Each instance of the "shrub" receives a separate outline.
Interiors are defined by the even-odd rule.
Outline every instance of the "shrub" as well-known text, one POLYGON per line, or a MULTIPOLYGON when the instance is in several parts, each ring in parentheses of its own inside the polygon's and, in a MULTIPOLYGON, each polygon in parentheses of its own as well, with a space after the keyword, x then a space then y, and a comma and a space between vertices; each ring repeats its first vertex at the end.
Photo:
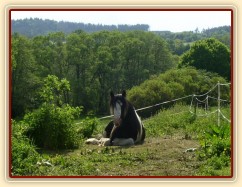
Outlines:
MULTIPOLYGON (((147 80, 138 86, 136 86, 129 90, 127 95, 128 99, 137 109, 140 108, 171 100, 185 96, 193 94, 198 94, 205 93, 217 84, 218 80, 221 83, 226 83, 226 80, 214 73, 203 71, 205 70, 197 70, 191 67, 179 69, 173 69, 166 72, 156 77, 152 77, 151 79, 147 80)), ((229 91, 229 87, 224 87, 223 94, 222 99, 230 99, 229 91)), ((217 97, 217 89, 209 96, 217 97)), ((187 104, 190 104, 190 97, 188 101, 187 99, 187 104)), ((170 103, 165 105, 170 107, 170 103)))
POLYGON ((231 153, 231 145, 230 130, 230 126, 227 124, 221 124, 221 126, 213 125, 209 125, 208 129, 204 132, 204 134, 201 138, 201 144, 202 150, 200 154, 200 157, 205 158, 218 157, 223 156, 230 157, 231 153))
POLYGON ((94 119, 87 118, 85 119, 80 122, 80 126, 77 131, 79 135, 83 138, 90 138, 97 129, 97 124, 98 126, 99 122, 98 120, 94 118, 94 119))
POLYGON ((75 116, 79 116, 81 109, 77 107, 75 108, 68 105, 62 106, 63 107, 58 107, 53 104, 43 104, 39 109, 33 112, 28 114, 24 116, 24 121, 29 124, 29 129, 27 133, 29 137, 33 139, 35 144, 39 147, 44 148, 51 149, 55 149, 74 148, 78 146, 79 138, 73 124, 75 116))
POLYGON ((13 120, 12 123, 12 134, 11 138, 12 142, 11 149, 12 147, 11 154, 11 174, 16 176, 23 175, 30 175, 35 171, 37 162, 39 157, 39 155, 35 149, 35 147, 31 141, 25 136, 22 134, 25 132, 27 125, 23 123, 19 122, 17 124, 17 122, 13 120))

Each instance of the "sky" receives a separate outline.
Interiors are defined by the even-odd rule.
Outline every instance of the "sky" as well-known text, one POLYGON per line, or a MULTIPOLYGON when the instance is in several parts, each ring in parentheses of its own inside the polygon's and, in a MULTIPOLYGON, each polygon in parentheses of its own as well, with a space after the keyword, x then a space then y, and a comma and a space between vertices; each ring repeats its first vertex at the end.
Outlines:
POLYGON ((96 24, 111 25, 126 24, 130 25, 141 24, 148 24, 150 27, 150 31, 168 31, 175 32, 190 31, 194 31, 197 27, 200 32, 204 29, 212 28, 222 26, 231 26, 231 11, 160 11, 96 11, 17 11, 11 10, 11 19, 14 20, 29 18, 36 18, 53 20, 58 21, 67 21, 79 23, 87 23, 96 24))

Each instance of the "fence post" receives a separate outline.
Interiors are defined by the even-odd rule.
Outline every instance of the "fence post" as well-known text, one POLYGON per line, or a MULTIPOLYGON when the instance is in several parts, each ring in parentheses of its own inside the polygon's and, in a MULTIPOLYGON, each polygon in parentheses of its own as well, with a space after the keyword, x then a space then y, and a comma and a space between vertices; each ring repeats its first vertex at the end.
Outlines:
POLYGON ((220 126, 220 83, 218 80, 218 126, 220 126))
POLYGON ((194 105, 194 112, 196 116, 197 113, 197 100, 195 100, 194 105))

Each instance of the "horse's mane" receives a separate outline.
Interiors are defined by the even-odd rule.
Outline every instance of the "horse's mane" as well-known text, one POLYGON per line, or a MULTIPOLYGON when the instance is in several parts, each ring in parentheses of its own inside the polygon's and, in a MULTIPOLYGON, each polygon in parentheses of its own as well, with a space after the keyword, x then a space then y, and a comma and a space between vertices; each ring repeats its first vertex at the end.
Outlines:
POLYGON ((130 102, 126 99, 126 91, 124 90, 123 89, 122 94, 113 95, 115 94, 111 91, 110 94, 110 113, 113 114, 114 112, 115 103, 118 101, 122 102, 123 118, 125 117, 130 106, 132 106, 130 102))

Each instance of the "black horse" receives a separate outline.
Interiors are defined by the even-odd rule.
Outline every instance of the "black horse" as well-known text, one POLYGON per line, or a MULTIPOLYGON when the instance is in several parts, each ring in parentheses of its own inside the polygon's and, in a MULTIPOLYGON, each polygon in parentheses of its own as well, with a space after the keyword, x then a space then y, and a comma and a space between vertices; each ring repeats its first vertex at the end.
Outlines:
POLYGON ((120 94, 114 95, 114 94, 111 90, 110 95, 110 112, 114 115, 114 119, 106 126, 104 133, 104 137, 106 138, 110 138, 110 145, 126 145, 126 144, 130 145, 134 144, 141 143, 144 141, 145 137, 145 130, 140 118, 136 112, 135 109, 130 102, 126 100, 126 92, 125 90, 120 94))

